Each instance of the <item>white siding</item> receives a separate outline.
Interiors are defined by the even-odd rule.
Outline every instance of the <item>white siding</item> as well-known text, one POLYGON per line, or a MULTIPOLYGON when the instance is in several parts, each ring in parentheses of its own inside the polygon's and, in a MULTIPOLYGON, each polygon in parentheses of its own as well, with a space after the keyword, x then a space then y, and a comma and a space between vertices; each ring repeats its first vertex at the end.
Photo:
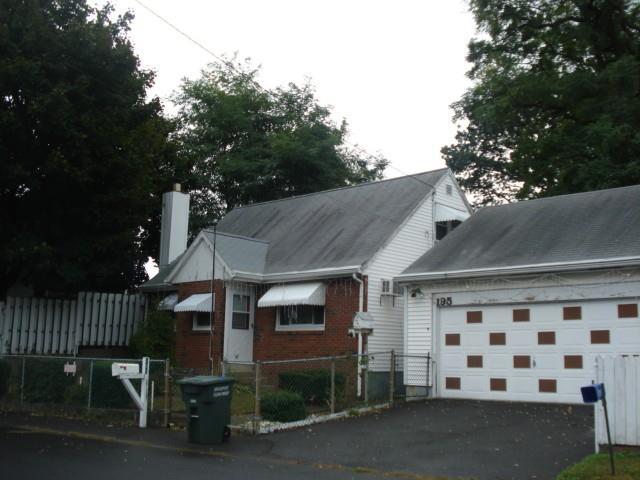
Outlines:
MULTIPOLYGON (((211 249, 205 241, 199 240, 196 245, 191 246, 185 254, 187 256, 172 280, 172 283, 180 283, 197 281, 210 280, 212 271, 212 264, 211 260, 212 254, 211 249)), ((216 279, 223 279, 225 275, 224 265, 218 260, 216 262, 216 279)))
POLYGON ((374 333, 369 339, 368 351, 373 352, 388 351, 392 349, 399 353, 404 353, 403 319, 404 301, 402 296, 395 297, 395 301, 390 297, 380 297, 382 279, 393 279, 429 249, 433 245, 434 235, 433 213, 434 201, 465 211, 467 207, 458 190, 453 175, 444 176, 436 186, 435 197, 431 192, 425 199, 398 229, 390 241, 374 257, 365 267, 364 274, 368 276, 368 301, 367 308, 375 320, 374 333), (446 195, 446 184, 452 185, 452 195, 446 195))

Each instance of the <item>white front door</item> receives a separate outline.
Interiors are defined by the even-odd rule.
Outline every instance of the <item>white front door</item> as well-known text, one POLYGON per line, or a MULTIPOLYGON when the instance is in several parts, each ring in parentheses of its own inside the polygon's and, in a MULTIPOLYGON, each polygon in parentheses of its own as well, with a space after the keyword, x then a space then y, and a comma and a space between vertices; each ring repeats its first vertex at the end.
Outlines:
POLYGON ((250 288, 227 288, 227 294, 225 306, 225 327, 224 360, 231 362, 249 362, 253 360, 253 340, 255 305, 255 297, 254 290, 250 288))

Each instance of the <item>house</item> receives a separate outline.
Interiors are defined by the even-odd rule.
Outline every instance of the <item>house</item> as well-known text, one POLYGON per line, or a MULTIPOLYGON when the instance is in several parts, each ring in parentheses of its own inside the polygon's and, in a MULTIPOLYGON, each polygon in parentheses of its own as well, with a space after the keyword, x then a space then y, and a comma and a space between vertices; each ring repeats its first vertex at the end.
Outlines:
MULTIPOLYGON (((620 188, 532 200, 482 209, 395 278, 405 287, 405 351, 411 354, 432 354, 436 365, 432 393, 439 397, 502 400, 581 403, 580 388, 594 379, 594 359, 599 354, 640 355, 640 319, 637 314, 640 295, 640 185, 620 188)), ((408 368, 405 381, 418 390, 425 388, 423 377, 408 368)))
POLYGON ((186 216, 188 212, 188 197, 179 191, 165 194, 160 273, 142 287, 142 291, 162 293, 164 307, 176 311, 177 361, 184 367, 205 367, 222 359, 235 362, 304 358, 368 351, 402 351, 404 301, 392 279, 470 215, 471 209, 448 168, 434 171, 234 208, 216 226, 200 232, 186 250, 186 216), (181 235, 168 234, 176 226, 181 235))

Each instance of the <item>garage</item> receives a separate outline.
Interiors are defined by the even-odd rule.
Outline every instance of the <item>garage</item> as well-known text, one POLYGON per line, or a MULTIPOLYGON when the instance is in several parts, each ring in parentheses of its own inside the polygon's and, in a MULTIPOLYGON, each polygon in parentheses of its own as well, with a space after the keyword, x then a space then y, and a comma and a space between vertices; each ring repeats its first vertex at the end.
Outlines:
POLYGON ((438 391, 440 396, 451 398, 581 403, 580 387, 593 381, 596 355, 631 355, 640 353, 640 326, 638 320, 638 305, 627 298, 613 301, 559 302, 539 304, 495 305, 473 305, 466 307, 437 307, 439 329, 437 348, 440 368, 438 391))
POLYGON ((565 403, 581 403, 580 387, 594 380, 596 356, 640 356, 640 319, 638 315, 640 300, 640 186, 627 187, 531 200, 480 209, 394 279, 403 287, 406 301, 404 321, 405 350, 408 355, 431 354, 434 360, 432 381, 426 385, 408 368, 405 379, 410 387, 430 389, 432 395, 448 398, 565 403))

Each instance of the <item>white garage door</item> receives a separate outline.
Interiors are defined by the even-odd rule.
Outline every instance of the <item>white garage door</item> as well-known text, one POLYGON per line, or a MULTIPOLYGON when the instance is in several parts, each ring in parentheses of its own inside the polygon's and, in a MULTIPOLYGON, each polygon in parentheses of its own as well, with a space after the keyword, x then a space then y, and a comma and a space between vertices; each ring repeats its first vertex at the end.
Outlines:
POLYGON ((595 356, 601 354, 640 354, 640 323, 637 299, 632 300, 596 301, 517 305, 496 305, 465 307, 438 307, 439 344, 438 393, 441 397, 504 400, 581 403, 580 387, 590 383, 594 376, 595 356))

